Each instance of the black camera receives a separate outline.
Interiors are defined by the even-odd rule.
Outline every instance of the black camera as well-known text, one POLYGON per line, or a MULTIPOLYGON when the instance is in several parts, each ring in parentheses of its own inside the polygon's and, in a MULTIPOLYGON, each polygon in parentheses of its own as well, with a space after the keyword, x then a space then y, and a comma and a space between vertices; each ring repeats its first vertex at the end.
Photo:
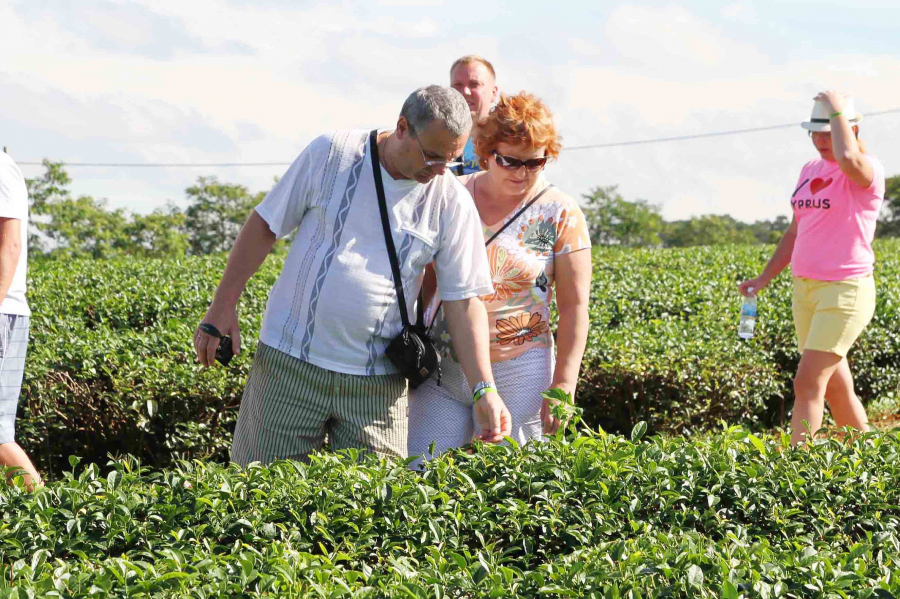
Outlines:
POLYGON ((233 357, 232 338, 228 335, 223 336, 219 330, 214 325, 207 323, 202 323, 198 326, 200 330, 219 340, 218 346, 217 346, 215 359, 224 366, 227 366, 233 357))

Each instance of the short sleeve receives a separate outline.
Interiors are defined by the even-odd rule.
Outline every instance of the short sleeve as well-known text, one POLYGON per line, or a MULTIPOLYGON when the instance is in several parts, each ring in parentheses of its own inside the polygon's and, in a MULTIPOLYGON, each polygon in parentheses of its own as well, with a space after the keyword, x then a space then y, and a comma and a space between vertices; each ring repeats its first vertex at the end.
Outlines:
POLYGON ((583 211, 572 198, 566 196, 559 204, 559 211, 557 215, 557 230, 556 243, 554 247, 554 255, 560 255, 591 248, 590 236, 583 211))
POLYGON ((10 218, 22 220, 27 219, 28 209, 28 199, 27 188, 22 173, 10 157, 3 154, 0 158, 0 218, 10 218))
POLYGON ((280 239, 286 236, 299 226, 315 192, 315 186, 324 163, 327 158, 330 145, 330 137, 322 136, 312 142, 295 160, 282 177, 256 208, 256 212, 264 219, 273 233, 280 239))
POLYGON ((447 200, 447 206, 441 217, 438 245, 434 261, 439 293, 441 301, 455 301, 494 293, 484 242, 484 236, 476 208, 468 192, 454 177, 445 190, 451 196, 447 200))
POLYGON ((883 199, 886 189, 886 183, 884 165, 875 157, 863 154, 864 159, 869 163, 873 170, 873 179, 871 185, 864 190, 872 195, 872 199, 883 199))

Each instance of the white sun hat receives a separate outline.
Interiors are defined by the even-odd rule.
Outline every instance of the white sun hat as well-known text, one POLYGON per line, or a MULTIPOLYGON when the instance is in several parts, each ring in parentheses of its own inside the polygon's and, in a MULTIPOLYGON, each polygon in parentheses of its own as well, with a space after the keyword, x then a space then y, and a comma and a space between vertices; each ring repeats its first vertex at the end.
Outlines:
MULTIPOLYGON (((810 131, 817 132, 831 132, 830 120, 831 110, 827 108, 823 102, 815 101, 810 118, 810 119, 801 123, 802 127, 810 131)), ((862 119, 862 115, 855 110, 854 98, 849 96, 844 99, 844 107, 841 112, 848 120, 851 126, 859 123, 862 119)))

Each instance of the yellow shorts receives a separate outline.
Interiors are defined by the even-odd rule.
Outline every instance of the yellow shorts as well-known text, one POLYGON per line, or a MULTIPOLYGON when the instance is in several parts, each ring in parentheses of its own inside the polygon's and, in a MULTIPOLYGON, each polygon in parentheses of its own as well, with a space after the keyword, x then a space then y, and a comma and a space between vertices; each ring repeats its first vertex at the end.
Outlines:
POLYGON ((792 309, 801 353, 806 349, 831 353, 844 357, 874 315, 876 294, 873 275, 840 281, 822 281, 798 277, 793 277, 793 294, 792 309))

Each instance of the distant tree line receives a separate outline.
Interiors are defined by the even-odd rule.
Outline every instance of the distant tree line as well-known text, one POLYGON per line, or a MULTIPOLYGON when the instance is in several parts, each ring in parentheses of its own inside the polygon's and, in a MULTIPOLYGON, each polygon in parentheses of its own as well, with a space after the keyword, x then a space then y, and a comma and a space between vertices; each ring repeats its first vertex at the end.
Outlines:
MULTIPOLYGON (((782 214, 771 220, 759 220, 753 223, 744 223, 728 215, 709 214, 676 221, 665 221, 661 214, 661 206, 643 199, 625 200, 617 190, 617 186, 595 187, 590 193, 583 196, 582 206, 589 226, 593 243, 597 245, 616 245, 630 247, 682 247, 704 245, 737 244, 773 244, 778 242, 790 224, 790 219, 782 214)), ((900 175, 887 179, 885 199, 876 233, 878 237, 900 237, 900 175)))
MULTIPOLYGON (((122 209, 111 209, 106 200, 85 196, 74 197, 70 191, 71 181, 63 164, 44 160, 44 174, 27 181, 31 201, 32 231, 29 237, 29 251, 48 255, 105 257, 124 254, 144 256, 201 255, 230 250, 242 225, 266 192, 250 192, 245 186, 220 182, 214 177, 199 177, 195 184, 186 189, 187 207, 183 208, 171 203, 148 214, 133 213, 122 209)), ((617 186, 595 187, 583 197, 582 204, 594 244, 633 247, 683 247, 700 245, 777 243, 791 222, 784 216, 746 224, 727 215, 705 215, 677 221, 665 221, 661 215, 661 206, 643 199, 625 200, 617 190, 617 186)), ((887 180, 887 189, 877 233, 881 237, 900 237, 900 178, 900 174, 887 180)))
POLYGON ((37 178, 28 180, 32 231, 29 235, 29 248, 31 252, 65 256, 89 256, 97 258, 126 254, 145 256, 198 255, 227 251, 231 248, 241 227, 253 209, 265 197, 265 192, 252 193, 244 186, 219 182, 215 177, 200 177, 194 185, 185 190, 189 205, 183 209, 172 203, 149 214, 132 213, 126 210, 109 208, 106 200, 85 196, 74 197, 69 190, 71 181, 62 163, 55 163, 44 160, 45 172, 37 178))

